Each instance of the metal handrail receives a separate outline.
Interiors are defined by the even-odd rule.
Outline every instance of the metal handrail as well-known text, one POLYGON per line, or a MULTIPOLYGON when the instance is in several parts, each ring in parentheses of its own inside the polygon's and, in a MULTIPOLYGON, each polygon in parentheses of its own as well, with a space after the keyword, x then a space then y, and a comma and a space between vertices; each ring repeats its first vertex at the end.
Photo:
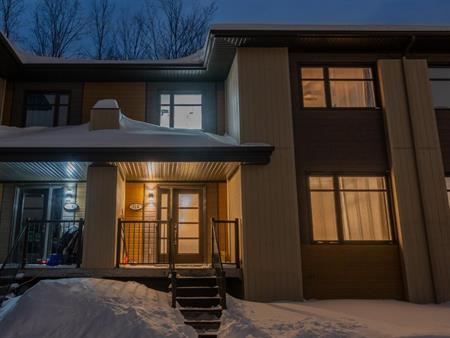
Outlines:
POLYGON ((216 231, 216 223, 214 218, 211 219, 212 231, 211 229, 212 237, 212 266, 216 273, 216 277, 219 290, 220 302, 223 309, 227 309, 226 296, 226 279, 225 272, 223 268, 222 260, 220 250, 218 237, 216 231))

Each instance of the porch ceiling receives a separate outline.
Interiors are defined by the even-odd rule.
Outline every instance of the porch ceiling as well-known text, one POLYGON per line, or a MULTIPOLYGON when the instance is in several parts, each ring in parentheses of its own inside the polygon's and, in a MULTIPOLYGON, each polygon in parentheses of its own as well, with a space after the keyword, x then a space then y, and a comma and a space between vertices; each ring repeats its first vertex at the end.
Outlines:
MULTIPOLYGON (((118 166, 128 181, 224 181, 237 167, 240 164, 236 162, 114 162, 113 164, 118 166)), ((67 181, 85 181, 87 177, 87 170, 91 162, 0 162, 0 182, 67 181)))

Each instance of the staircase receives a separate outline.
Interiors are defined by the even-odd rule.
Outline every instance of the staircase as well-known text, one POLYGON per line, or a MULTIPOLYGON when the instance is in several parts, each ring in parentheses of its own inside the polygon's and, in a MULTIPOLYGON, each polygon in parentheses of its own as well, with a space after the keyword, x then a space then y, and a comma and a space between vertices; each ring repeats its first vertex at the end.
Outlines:
POLYGON ((190 273, 188 274, 180 274, 174 273, 176 277, 171 279, 171 286, 170 290, 176 302, 176 306, 184 317, 186 325, 192 326, 198 333, 198 337, 217 337, 217 332, 221 323, 220 319, 224 306, 224 299, 220 295, 220 276, 218 279, 213 269, 211 272, 208 268, 206 274, 202 275, 190 273))

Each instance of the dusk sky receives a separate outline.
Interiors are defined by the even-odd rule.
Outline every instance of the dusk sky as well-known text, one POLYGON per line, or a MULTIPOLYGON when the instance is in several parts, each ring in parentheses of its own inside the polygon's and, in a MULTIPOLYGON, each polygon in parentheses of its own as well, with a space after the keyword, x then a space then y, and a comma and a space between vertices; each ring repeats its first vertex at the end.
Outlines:
MULTIPOLYGON (((259 22, 282 23, 325 24, 366 24, 370 23, 377 24, 416 24, 439 25, 450 25, 450 0, 217 0, 218 9, 214 22, 259 22)), ((115 0, 118 8, 129 7, 138 10, 142 3, 142 0, 115 0)), ((26 0, 27 4, 33 7, 38 0, 26 0)), ((201 3, 208 0, 195 0, 201 3)), ((184 0, 188 3, 194 0, 184 0)), ((83 4, 89 1, 83 0, 83 4)))
MULTIPOLYGON (((359 24, 363 25, 372 24, 413 25, 443 25, 450 26, 450 0, 215 0, 218 7, 213 23, 262 23, 319 24, 359 24)), ((32 13, 39 0, 25 0, 26 5, 20 31, 20 38, 14 42, 28 50, 32 23, 32 13)), ((132 12, 140 12, 145 0, 111 0, 115 3, 116 13, 132 12)), ((190 3, 197 2, 201 4, 210 2, 210 0, 183 0, 188 8, 190 3)), ((88 0, 81 0, 84 10, 87 10, 92 2, 88 0)), ((83 40, 83 46, 89 45, 89 41, 83 40)))

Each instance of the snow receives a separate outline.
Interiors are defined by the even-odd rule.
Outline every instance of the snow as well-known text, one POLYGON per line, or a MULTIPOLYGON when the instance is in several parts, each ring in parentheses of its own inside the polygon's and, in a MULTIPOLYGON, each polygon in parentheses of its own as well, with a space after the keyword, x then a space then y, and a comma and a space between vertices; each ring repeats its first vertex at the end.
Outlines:
POLYGON ((93 109, 120 109, 118 102, 114 99, 103 99, 98 101, 97 101, 93 107, 93 109))
MULTIPOLYGON (((228 135, 221 136, 199 130, 167 128, 131 119, 121 114, 120 121, 120 129, 111 129, 90 131, 88 123, 80 125, 59 127, 37 127, 21 128, 5 126, 0 126, 0 147, 22 147, 31 148, 35 147, 66 148, 86 147, 91 148, 111 147, 115 148, 130 147, 134 148, 145 147, 222 147, 239 146, 238 142, 232 137, 228 135)), ((245 144, 244 146, 266 145, 267 144, 245 144)))
POLYGON ((0 310, 0 330, 2 338, 61 337, 82 338, 116 338, 131 337, 135 338, 162 337, 197 337, 196 333, 191 327, 184 325, 181 314, 169 306, 169 298, 167 293, 159 292, 134 282, 124 282, 102 279, 60 279, 41 281, 21 296, 6 301, 0 310))
POLYGON ((294 302, 260 303, 243 301, 227 296, 228 309, 222 314, 222 323, 219 333, 219 337, 248 337, 278 337, 282 338, 305 337, 450 337, 450 304, 442 305, 421 305, 391 300, 337 300, 294 302))

